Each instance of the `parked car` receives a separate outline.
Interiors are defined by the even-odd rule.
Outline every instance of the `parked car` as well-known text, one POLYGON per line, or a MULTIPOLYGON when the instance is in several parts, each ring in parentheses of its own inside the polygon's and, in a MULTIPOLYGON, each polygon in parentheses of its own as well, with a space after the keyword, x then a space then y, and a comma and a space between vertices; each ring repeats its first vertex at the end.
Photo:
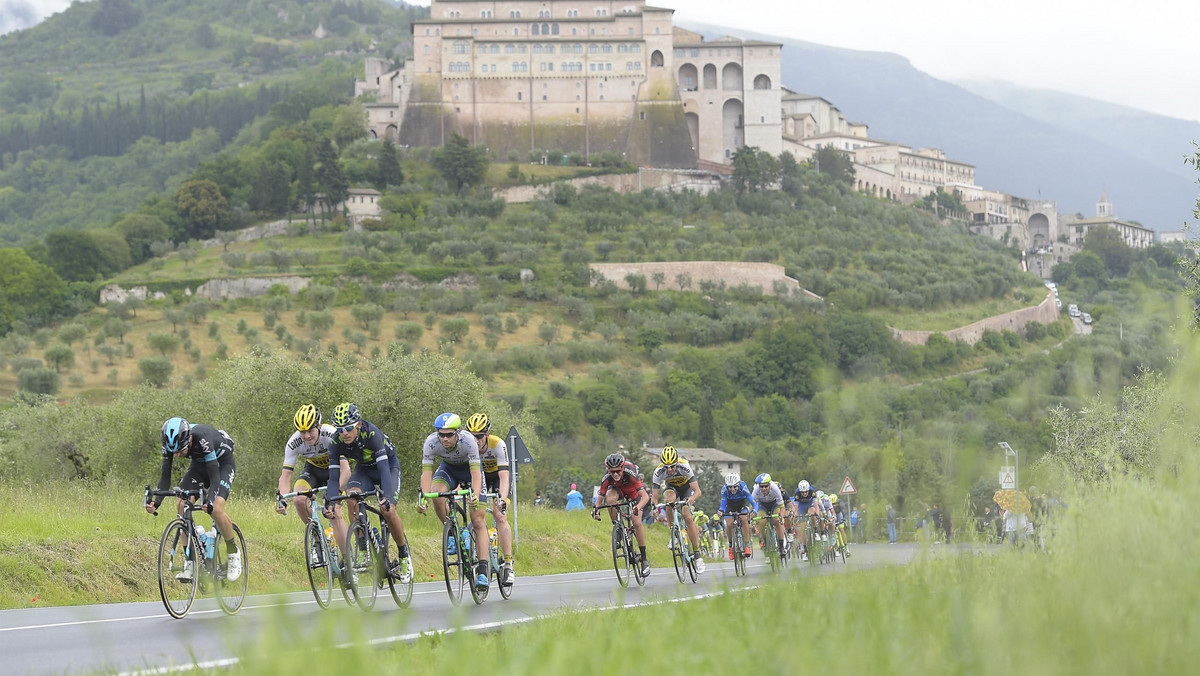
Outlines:
POLYGON ((1069 316, 1074 317, 1080 317, 1081 315, 1079 308, 1076 304, 1068 304, 1068 312, 1069 316))
POLYGON ((1062 303, 1060 299, 1056 296, 1055 300, 1056 306, 1060 311, 1062 307, 1062 303))
POLYGON ((1093 322, 1092 316, 1088 313, 1084 312, 1082 315, 1082 319, 1085 324, 1092 324, 1093 322))

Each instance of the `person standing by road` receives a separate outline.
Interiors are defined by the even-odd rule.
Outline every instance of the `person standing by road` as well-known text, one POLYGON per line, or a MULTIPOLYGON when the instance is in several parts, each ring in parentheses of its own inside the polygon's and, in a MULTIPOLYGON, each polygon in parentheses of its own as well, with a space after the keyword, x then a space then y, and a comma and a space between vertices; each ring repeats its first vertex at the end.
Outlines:
POLYGON ((897 538, 897 534, 896 521, 897 517, 896 512, 889 503, 886 507, 886 517, 889 539, 889 544, 896 544, 897 538))
POLYGON ((851 511, 849 519, 851 528, 852 537, 854 542, 859 542, 858 535, 859 510, 856 508, 851 511))
POLYGON ((577 489, 577 485, 573 483, 571 485, 571 489, 566 495, 566 501, 565 511, 584 510, 583 496, 577 489))

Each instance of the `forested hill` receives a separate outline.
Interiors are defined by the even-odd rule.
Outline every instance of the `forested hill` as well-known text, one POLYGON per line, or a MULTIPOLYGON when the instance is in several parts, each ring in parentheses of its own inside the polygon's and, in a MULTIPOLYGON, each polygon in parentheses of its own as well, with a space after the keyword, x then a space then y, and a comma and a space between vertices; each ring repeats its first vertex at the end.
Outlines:
POLYGON ((400 58, 411 48, 411 20, 427 14, 427 8, 397 8, 379 1, 251 3, 229 0, 100 0, 75 5, 34 27, 0 37, 0 236, 11 243, 39 236, 54 227, 102 227, 156 193, 173 190, 199 162, 239 143, 238 133, 273 110, 279 123, 305 119, 312 108, 348 100, 353 78, 367 55, 400 58), (321 26, 329 35, 319 41, 312 33, 321 26))

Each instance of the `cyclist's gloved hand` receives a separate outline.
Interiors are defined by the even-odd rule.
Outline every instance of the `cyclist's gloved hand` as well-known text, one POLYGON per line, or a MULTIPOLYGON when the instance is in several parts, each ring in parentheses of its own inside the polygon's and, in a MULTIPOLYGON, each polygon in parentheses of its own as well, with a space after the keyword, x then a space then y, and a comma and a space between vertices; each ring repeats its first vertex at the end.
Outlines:
POLYGON ((390 511, 392 507, 391 501, 385 498, 379 501, 380 506, 380 510, 385 513, 390 511))
POLYGON ((214 508, 213 502, 208 501, 204 503, 203 508, 206 514, 212 515, 214 508))
POLYGON ((147 513, 157 516, 157 506, 150 502, 146 502, 144 506, 147 513))
POLYGON ((502 514, 506 514, 507 512, 508 500, 509 499, 505 498, 500 501, 500 510, 502 514))
POLYGON ((277 513, 282 515, 286 514, 287 505, 286 501, 281 498, 277 498, 276 507, 277 513))
POLYGON ((427 508, 424 499, 418 501, 417 508, 418 513, 422 515, 426 513, 427 508))
POLYGON ((636 518, 640 518, 642 513, 642 512, 641 508, 635 505, 632 511, 632 515, 636 518))
POLYGON ((600 519, 599 512, 597 508, 592 509, 592 515, 591 515, 593 519, 599 521, 600 519))

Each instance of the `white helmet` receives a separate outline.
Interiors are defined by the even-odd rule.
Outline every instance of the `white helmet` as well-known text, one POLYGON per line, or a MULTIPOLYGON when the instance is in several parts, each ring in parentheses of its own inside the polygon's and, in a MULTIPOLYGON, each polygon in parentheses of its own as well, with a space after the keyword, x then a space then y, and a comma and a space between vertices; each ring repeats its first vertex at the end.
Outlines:
POLYGON ((804 492, 808 492, 811 490, 811 486, 807 480, 801 480, 798 485, 797 491, 802 493, 804 492))
POLYGON ((825 493, 823 491, 819 490, 816 492, 816 496, 820 499, 825 497, 825 493))
POLYGON ((725 476, 724 481, 725 485, 729 487, 735 486, 741 483, 740 475, 736 472, 731 472, 725 476))

